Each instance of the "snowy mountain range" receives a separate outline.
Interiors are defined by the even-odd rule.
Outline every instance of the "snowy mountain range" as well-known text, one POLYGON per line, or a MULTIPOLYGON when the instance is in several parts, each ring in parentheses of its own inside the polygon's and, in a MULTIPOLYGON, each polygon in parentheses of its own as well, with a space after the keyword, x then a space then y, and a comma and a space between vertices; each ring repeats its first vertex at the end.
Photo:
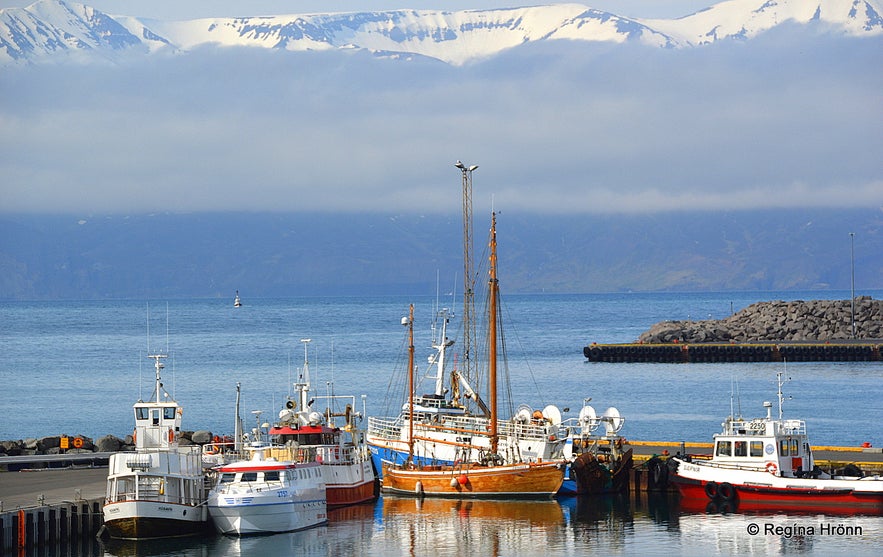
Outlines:
POLYGON ((333 50, 367 51, 377 56, 434 58, 455 66, 487 58, 526 43, 560 40, 633 43, 662 48, 684 48, 705 45, 724 40, 748 40, 777 27, 787 25, 805 26, 819 32, 855 37, 883 36, 883 18, 878 0, 729 0, 679 19, 637 19, 623 17, 578 4, 561 4, 503 9, 449 12, 421 10, 345 13, 279 15, 270 17, 196 19, 185 21, 158 21, 130 15, 110 15, 83 4, 54 0, 41 0, 27 7, 0 10, 0 65, 21 64, 71 59, 119 59, 125 55, 148 55, 160 52, 182 53, 200 47, 247 46, 294 51, 333 50))

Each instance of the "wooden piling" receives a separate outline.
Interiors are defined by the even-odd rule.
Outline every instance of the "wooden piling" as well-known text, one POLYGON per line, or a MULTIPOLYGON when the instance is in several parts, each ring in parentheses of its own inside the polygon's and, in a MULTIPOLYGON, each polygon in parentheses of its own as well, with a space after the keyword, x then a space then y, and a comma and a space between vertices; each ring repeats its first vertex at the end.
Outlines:
POLYGON ((103 522, 102 511, 103 498, 73 501, 0 512, 0 549, 4 553, 56 545, 69 541, 74 542, 92 538, 98 531, 103 522))

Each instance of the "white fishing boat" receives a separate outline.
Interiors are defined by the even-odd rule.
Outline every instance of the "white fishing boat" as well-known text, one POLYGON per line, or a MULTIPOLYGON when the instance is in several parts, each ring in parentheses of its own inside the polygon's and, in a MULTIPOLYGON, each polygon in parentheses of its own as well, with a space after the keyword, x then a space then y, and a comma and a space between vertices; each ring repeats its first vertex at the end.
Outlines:
POLYGON ((325 485, 320 465, 314 462, 298 463, 291 461, 279 461, 264 454, 268 446, 258 440, 248 449, 252 454, 252 459, 228 464, 218 467, 219 481, 208 495, 208 508, 213 524, 219 533, 231 535, 242 535, 287 532, 306 529, 327 523, 327 510, 325 485))
POLYGON ((536 411, 524 404, 516 410, 501 405, 500 418, 492 420, 489 407, 473 387, 472 382, 477 380, 478 349, 476 343, 474 296, 475 277, 472 269, 471 220, 471 178, 467 178, 476 167, 467 167, 458 161, 457 167, 463 170, 464 182, 463 196, 464 208, 464 298, 462 323, 463 339, 461 351, 463 370, 450 365, 449 351, 456 342, 447 336, 451 312, 447 309, 436 310, 431 354, 427 373, 417 377, 412 406, 405 400, 398 415, 383 417, 369 416, 367 437, 376 468, 381 471, 384 463, 396 465, 408 461, 420 465, 442 464, 449 465, 459 462, 494 462, 506 464, 561 460, 569 430, 561 425, 561 412, 553 404, 536 411), (496 443, 492 443, 491 429, 496 430, 496 443), (413 427, 409 422, 413 413, 413 427))
POLYGON ((377 478, 366 442, 364 430, 360 429, 357 422, 364 416, 364 396, 362 413, 354 410, 356 396, 312 393, 307 349, 311 339, 302 339, 304 346, 304 362, 294 386, 295 396, 288 399, 278 416, 279 420, 268 431, 273 444, 267 454, 279 459, 288 459, 300 463, 314 462, 320 464, 326 485, 328 509, 332 509, 375 500, 377 478), (337 421, 343 419, 343 424, 339 428, 337 421), (316 408, 323 409, 320 413, 316 408))
POLYGON ((135 451, 116 453, 110 456, 106 495, 103 511, 105 529, 112 538, 133 539, 182 536, 198 533, 206 527, 208 516, 205 504, 207 491, 203 468, 201 447, 197 445, 179 446, 178 439, 180 434, 183 409, 163 388, 161 377, 165 353, 147 356, 154 360, 155 384, 152 397, 146 402, 140 400, 134 404, 135 428, 133 435, 135 442, 135 451))
POLYGON ((238 290, 237 290, 235 295, 234 302, 234 307, 241 307, 242 305, 241 299, 238 290))
POLYGON ((772 418, 772 403, 765 401, 766 417, 749 420, 734 417, 732 413, 722 425, 724 431, 714 435, 713 455, 709 460, 695 456, 677 456, 670 459, 671 479, 687 502, 699 502, 724 510, 774 511, 791 510, 818 512, 883 513, 883 476, 865 476, 854 464, 835 474, 825 472, 816 465, 807 435, 806 423, 802 420, 783 418, 782 372, 777 375, 779 411, 778 418, 772 418))

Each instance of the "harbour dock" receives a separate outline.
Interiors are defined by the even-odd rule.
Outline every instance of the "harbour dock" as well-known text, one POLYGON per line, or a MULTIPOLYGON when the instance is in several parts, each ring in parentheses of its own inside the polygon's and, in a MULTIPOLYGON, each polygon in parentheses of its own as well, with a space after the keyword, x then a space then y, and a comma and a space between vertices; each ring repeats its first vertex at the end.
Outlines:
POLYGON ((638 343, 604 344, 593 343, 584 347, 583 353, 588 362, 619 363, 716 363, 739 362, 803 362, 807 361, 826 362, 856 361, 860 362, 883 361, 883 340, 865 341, 795 342, 764 342, 742 343, 720 342, 694 343, 638 343))
MULTIPOLYGON (((48 467, 44 455, 4 457, 0 463, 18 471, 0 472, 0 547, 5 554, 21 548, 54 547, 60 543, 91 542, 103 524, 102 512, 108 471, 106 466, 80 465, 69 465, 65 468, 48 467)), ((652 491, 667 491, 671 487, 656 484, 646 464, 654 457, 664 458, 678 454, 711 454, 712 443, 653 441, 628 441, 634 452, 634 466, 630 476, 629 489, 636 493, 652 491)), ((841 468, 848 464, 856 464, 866 473, 883 474, 883 449, 870 447, 836 447, 818 446, 812 448, 817 461, 822 468, 841 468)))
POLYGON ((107 467, 71 467, 60 469, 28 469, 17 472, 0 472, 0 548, 4 554, 21 548, 38 547, 50 547, 82 541, 90 544, 103 523, 102 510, 107 474, 107 467))

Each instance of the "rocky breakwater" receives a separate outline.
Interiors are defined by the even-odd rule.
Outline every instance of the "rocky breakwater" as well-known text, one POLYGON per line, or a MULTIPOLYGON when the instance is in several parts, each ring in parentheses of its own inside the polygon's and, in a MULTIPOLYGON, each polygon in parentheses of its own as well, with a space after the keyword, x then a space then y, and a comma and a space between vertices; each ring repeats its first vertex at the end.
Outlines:
MULTIPOLYGON (((0 456, 12 456, 21 457, 45 455, 82 455, 86 456, 96 453, 106 453, 135 451, 135 443, 131 434, 121 437, 109 434, 96 439, 83 435, 68 435, 63 435, 15 440, 0 441, 0 456)), ((213 441, 213 436, 210 431, 201 430, 197 431, 182 431, 178 438, 178 444, 182 446, 189 445, 204 445, 213 441)))
MULTIPOLYGON (((665 321, 655 324, 638 338, 638 342, 643 344, 734 342, 742 343, 763 342, 826 342, 852 340, 852 305, 850 300, 808 300, 760 302, 753 304, 726 318, 717 320, 681 321, 665 321)), ((874 300, 869 296, 855 297, 855 338, 870 341, 883 340, 883 300, 874 300)))

